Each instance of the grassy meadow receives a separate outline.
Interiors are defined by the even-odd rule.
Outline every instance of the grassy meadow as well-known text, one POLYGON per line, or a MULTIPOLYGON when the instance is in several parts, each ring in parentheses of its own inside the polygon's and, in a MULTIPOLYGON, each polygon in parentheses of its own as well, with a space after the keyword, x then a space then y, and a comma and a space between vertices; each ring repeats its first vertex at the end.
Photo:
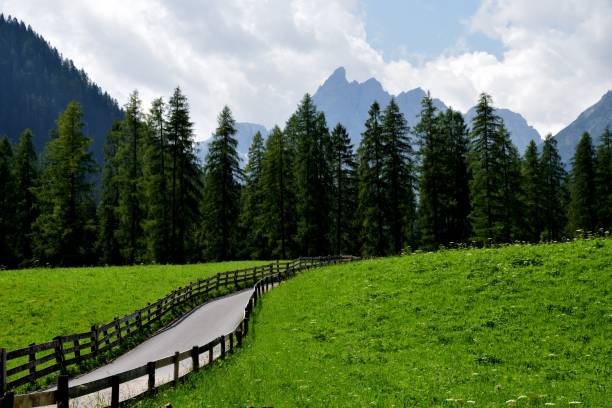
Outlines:
POLYGON ((58 335, 67 334, 89 330, 91 325, 109 322, 116 316, 121 316, 145 306, 173 290, 190 282, 213 275, 219 272, 243 268, 265 263, 254 261, 244 261, 173 266, 169 265, 152 265, 109 267, 52 268, 0 271, 0 346, 9 350, 26 346, 31 343, 47 341, 58 335))
POLYGON ((264 296, 253 317, 254 325, 242 349, 227 359, 190 377, 179 388, 162 390, 155 398, 136 402, 139 407, 159 407, 169 402, 178 407, 272 406, 277 407, 454 406, 515 407, 612 407, 612 240, 590 240, 550 245, 513 246, 497 249, 476 249, 427 253, 327 267, 306 272, 288 281, 264 296))

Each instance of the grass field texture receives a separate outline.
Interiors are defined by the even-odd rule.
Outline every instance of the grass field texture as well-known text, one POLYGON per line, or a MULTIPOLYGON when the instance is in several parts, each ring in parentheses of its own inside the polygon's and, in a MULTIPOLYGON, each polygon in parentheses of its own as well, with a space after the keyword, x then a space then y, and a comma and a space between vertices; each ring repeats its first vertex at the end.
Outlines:
POLYGON ((169 402, 178 407, 272 406, 276 407, 457 406, 507 407, 511 406, 612 407, 612 240, 591 240, 571 243, 429 253, 328 267, 305 272, 266 295, 255 311, 253 328, 242 349, 227 359, 193 376, 176 389, 162 390, 156 398, 137 402, 140 407, 159 407, 169 402))
POLYGON ((26 346, 30 343, 49 341, 55 336, 90 330, 92 324, 106 323, 117 316, 121 316, 143 307, 179 287, 201 278, 205 278, 220 272, 244 268, 264 263, 255 261, 245 261, 174 266, 162 265, 151 265, 119 267, 63 268, 41 268, 26 270, 0 271, 0 346, 9 350, 26 346))

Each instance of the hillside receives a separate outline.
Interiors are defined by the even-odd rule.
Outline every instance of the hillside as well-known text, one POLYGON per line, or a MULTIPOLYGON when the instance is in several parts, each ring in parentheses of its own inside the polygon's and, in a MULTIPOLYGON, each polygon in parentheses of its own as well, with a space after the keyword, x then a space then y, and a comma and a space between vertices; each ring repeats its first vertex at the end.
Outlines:
POLYGON ((585 132, 589 132, 593 139, 593 144, 597 144, 606 127, 612 128, 612 91, 608 91, 598 102, 584 111, 569 125, 558 133, 555 138, 558 142, 559 150, 562 158, 566 164, 570 164, 581 135, 585 132))
POLYGON ((159 407, 168 402, 177 407, 228 406, 384 406, 466 406, 499 407, 518 406, 597 407, 612 406, 612 367, 609 363, 612 347, 611 287, 612 267, 609 262, 612 240, 593 240, 568 243, 415 254, 407 257, 371 260, 305 272, 266 295, 253 316, 254 324, 244 347, 227 360, 196 375, 175 390, 163 390, 156 398, 136 405, 144 407, 159 407))
POLYGON ((101 162, 106 135, 114 120, 120 118, 122 114, 115 100, 93 83, 84 71, 75 67, 72 61, 64 59, 60 53, 29 27, 15 19, 0 14, 0 135, 6 134, 12 142, 16 142, 24 128, 30 128, 34 135, 34 142, 38 151, 42 151, 43 147, 50 138, 49 133, 54 127, 58 114, 64 110, 69 101, 75 100, 81 103, 84 113, 85 131, 87 135, 93 138, 92 150, 96 159, 101 162))

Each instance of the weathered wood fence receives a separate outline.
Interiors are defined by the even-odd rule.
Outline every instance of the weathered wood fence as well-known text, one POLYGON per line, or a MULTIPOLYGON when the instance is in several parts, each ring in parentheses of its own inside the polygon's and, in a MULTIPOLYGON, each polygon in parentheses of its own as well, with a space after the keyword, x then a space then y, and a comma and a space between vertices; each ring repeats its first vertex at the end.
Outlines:
POLYGON ((199 369, 199 355, 208 353, 208 365, 215 360, 214 348, 219 347, 218 358, 224 358, 228 349, 232 353, 234 348, 241 345, 243 337, 247 334, 249 317, 259 297, 277 283, 290 277, 302 270, 325 265, 351 261, 358 258, 347 256, 301 258, 288 262, 280 262, 234 271, 219 273, 212 277, 200 280, 178 289, 144 308, 101 326, 92 326, 91 331, 65 336, 59 336, 48 342, 10 351, 0 350, 0 408, 35 407, 55 404, 59 407, 68 407, 68 400, 111 388, 111 407, 117 407, 119 403, 119 384, 147 375, 149 391, 155 389, 155 369, 174 365, 174 382, 178 381, 180 361, 191 358, 194 372, 199 369), (151 362, 144 366, 102 379, 78 386, 68 387, 67 367, 95 358, 98 354, 109 350, 137 334, 142 334, 142 330, 185 303, 198 298, 202 299, 219 289, 232 289, 236 291, 253 284, 254 289, 245 311, 244 318, 234 331, 218 338, 203 346, 195 346, 191 349, 151 362), (55 373, 59 374, 56 390, 17 395, 12 390, 17 387, 55 373), (18 359, 25 360, 9 369, 10 362, 18 359))

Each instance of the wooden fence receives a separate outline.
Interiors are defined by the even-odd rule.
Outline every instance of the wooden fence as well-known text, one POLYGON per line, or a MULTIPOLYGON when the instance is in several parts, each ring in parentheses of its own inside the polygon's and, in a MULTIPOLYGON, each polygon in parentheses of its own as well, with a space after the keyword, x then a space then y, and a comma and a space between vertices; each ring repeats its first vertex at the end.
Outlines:
POLYGON ((231 351, 242 343, 242 339, 248 332, 249 317, 258 298, 275 284, 292 276, 299 271, 315 267, 355 260, 354 256, 301 258, 288 262, 276 263, 228 272, 223 272, 180 288, 140 310, 101 326, 92 326, 91 331, 65 336, 59 336, 50 341, 7 352, 0 348, 0 408, 35 407, 55 404, 59 407, 68 407, 68 400, 111 388, 111 406, 116 407, 119 403, 119 384, 147 375, 149 390, 155 389, 155 370, 174 364, 174 381, 178 381, 178 367, 181 360, 192 359, 194 372, 199 369, 199 355, 208 352, 208 365, 214 361, 213 349, 218 346, 220 358, 224 358, 227 348, 231 351), (209 294, 220 288, 238 290, 254 284, 254 290, 245 310, 244 318, 233 332, 220 337, 205 345, 181 352, 116 375, 74 387, 68 387, 67 367, 95 358, 98 354, 109 350, 137 334, 141 334, 142 330, 172 311, 189 301, 209 294), (10 390, 54 373, 60 373, 56 390, 17 395, 10 390), (8 369, 9 362, 19 359, 26 360, 8 369))

